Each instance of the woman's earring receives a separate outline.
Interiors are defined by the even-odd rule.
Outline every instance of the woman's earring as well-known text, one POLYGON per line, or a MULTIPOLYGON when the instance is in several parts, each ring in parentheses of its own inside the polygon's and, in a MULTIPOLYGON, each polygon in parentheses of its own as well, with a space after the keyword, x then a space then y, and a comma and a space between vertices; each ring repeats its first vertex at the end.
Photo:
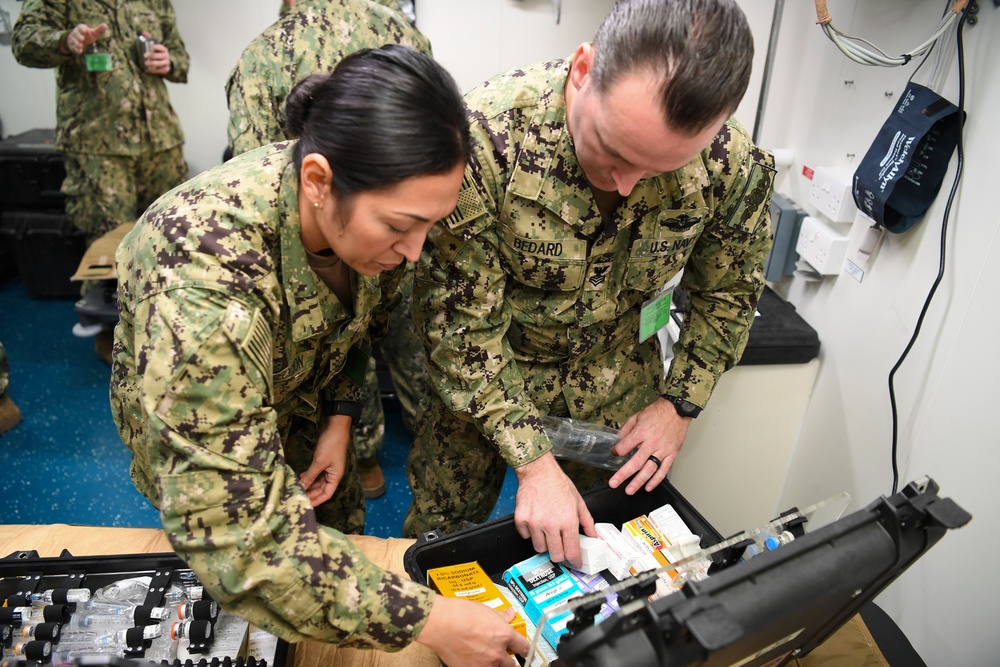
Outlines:
POLYGON ((320 207, 320 203, 318 202, 313 202, 314 207, 318 209, 320 207))

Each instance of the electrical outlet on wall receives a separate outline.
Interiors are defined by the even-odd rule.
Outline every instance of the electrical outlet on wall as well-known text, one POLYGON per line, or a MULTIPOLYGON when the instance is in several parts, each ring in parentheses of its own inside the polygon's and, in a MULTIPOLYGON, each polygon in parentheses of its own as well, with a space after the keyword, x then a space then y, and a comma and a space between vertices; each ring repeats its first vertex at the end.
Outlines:
POLYGON ((844 225, 831 225, 816 217, 806 216, 802 221, 801 227, 796 245, 796 251, 802 259, 808 262, 820 275, 834 275, 839 274, 843 267, 848 245, 847 235, 841 229, 844 225))
POLYGON ((851 187, 851 177, 827 167, 817 167, 813 175, 809 195, 809 202, 824 216, 833 222, 840 223, 852 222, 857 212, 857 208, 854 202, 851 187))

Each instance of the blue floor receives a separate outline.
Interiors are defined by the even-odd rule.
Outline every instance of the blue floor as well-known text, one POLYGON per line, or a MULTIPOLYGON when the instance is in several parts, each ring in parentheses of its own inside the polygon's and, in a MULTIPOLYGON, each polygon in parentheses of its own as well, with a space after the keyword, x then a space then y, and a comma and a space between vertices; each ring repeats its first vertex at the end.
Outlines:
MULTIPOLYGON (((44 524, 59 523, 102 526, 159 527, 159 514, 134 488, 127 473, 131 454, 120 441, 111 417, 108 399, 109 368, 94 355, 93 340, 73 337, 71 330, 76 321, 72 300, 30 299, 19 276, 0 286, 0 339, 7 349, 11 365, 10 396, 24 414, 22 423, 0 437, 0 523, 44 524)), ((411 437, 403 427, 395 401, 386 401, 386 443, 378 455, 387 480, 387 494, 381 498, 368 501, 366 534, 384 537, 398 537, 411 497, 405 475, 405 464, 411 437)), ((516 480, 510 471, 492 518, 513 513, 516 480)))

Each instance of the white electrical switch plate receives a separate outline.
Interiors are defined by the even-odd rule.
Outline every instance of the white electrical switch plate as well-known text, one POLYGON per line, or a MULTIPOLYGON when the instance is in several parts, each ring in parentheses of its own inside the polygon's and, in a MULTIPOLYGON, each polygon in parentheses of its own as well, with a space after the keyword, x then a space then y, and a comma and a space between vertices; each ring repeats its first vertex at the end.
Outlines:
POLYGON ((807 216, 803 219, 796 246, 796 251, 802 259, 806 261, 819 273, 823 275, 837 275, 842 270, 847 251, 848 241, 847 235, 831 225, 816 217, 807 216))
POLYGON ((853 221, 857 210, 851 189, 851 177, 847 176, 827 167, 817 167, 813 176, 809 194, 809 202, 816 207, 819 212, 831 221, 839 223, 853 221))

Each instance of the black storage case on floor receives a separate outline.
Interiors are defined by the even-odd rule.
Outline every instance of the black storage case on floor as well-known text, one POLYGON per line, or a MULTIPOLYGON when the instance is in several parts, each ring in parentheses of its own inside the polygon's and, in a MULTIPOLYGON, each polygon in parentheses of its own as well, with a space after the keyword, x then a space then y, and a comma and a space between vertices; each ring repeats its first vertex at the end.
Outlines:
POLYGON ((86 238, 84 233, 75 227, 62 212, 19 211, 4 211, 0 216, 0 237, 9 250, 24 281, 28 293, 30 297, 75 298, 80 297, 80 284, 71 281, 70 277, 74 274, 86 250, 86 238))
POLYGON ((820 343, 817 332, 798 314, 793 306, 778 295, 769 287, 765 286, 757 307, 759 314, 755 318, 750 330, 748 342, 739 365, 785 364, 806 363, 819 355, 820 343))
MULTIPOLYGON (((818 356, 820 347, 818 334, 796 311, 795 307, 783 299, 766 285, 758 302, 757 314, 750 328, 748 341, 739 365, 792 364, 808 362, 818 356)), ((672 315, 678 325, 682 324, 687 297, 683 290, 677 289, 674 293, 672 315)))
MULTIPOLYGON (((43 592, 49 589, 87 588, 93 591, 122 578, 150 576, 154 582, 145 603, 153 607, 161 604, 163 593, 171 584, 179 584, 183 575, 192 573, 185 563, 174 554, 166 553, 74 557, 66 550, 58 557, 39 557, 35 551, 17 551, 0 560, 0 603, 19 593, 43 592)), ((203 654, 209 657, 182 663, 178 660, 160 663, 174 667, 284 667, 293 665, 294 649, 284 640, 276 640, 274 655, 241 657, 236 655, 221 657, 207 649, 203 654)), ((140 652, 126 656, 132 660, 131 665, 151 664, 140 652)), ((99 656, 94 655, 88 664, 100 664, 99 656)), ((59 642, 53 641, 52 651, 59 650, 59 642)), ((120 660, 112 660, 106 664, 127 664, 120 660)), ((108 653, 105 657, 114 658, 114 654, 108 653)))
MULTIPOLYGON (((937 497, 938 484, 924 477, 893 496, 877 500, 864 509, 806 534, 777 549, 715 571, 707 580, 689 583, 676 593, 652 602, 639 594, 609 618, 596 625, 586 623, 563 636, 558 649, 558 667, 679 667, 704 666, 776 667, 809 652, 834 633, 951 529, 965 525, 972 517, 950 499, 937 497)), ((426 533, 407 551, 403 561, 411 578, 424 584, 428 568, 477 561, 496 582, 501 582, 503 570, 535 553, 530 542, 517 535, 512 516, 447 535, 426 533)), ((627 497, 621 489, 604 488, 583 494, 595 521, 620 524, 669 501, 695 534, 702 535, 702 549, 722 542, 719 534, 666 482, 652 493, 627 497)), ((733 563, 735 550, 722 550, 713 559, 733 563)))
POLYGON ((17 135, 13 135, 0 142, 0 210, 25 209, 62 209, 65 200, 60 191, 66 173, 61 155, 54 145, 54 129, 35 129, 17 135))
POLYGON ((18 271, 14 254, 13 240, 11 235, 0 233, 0 286, 17 275, 18 271))

